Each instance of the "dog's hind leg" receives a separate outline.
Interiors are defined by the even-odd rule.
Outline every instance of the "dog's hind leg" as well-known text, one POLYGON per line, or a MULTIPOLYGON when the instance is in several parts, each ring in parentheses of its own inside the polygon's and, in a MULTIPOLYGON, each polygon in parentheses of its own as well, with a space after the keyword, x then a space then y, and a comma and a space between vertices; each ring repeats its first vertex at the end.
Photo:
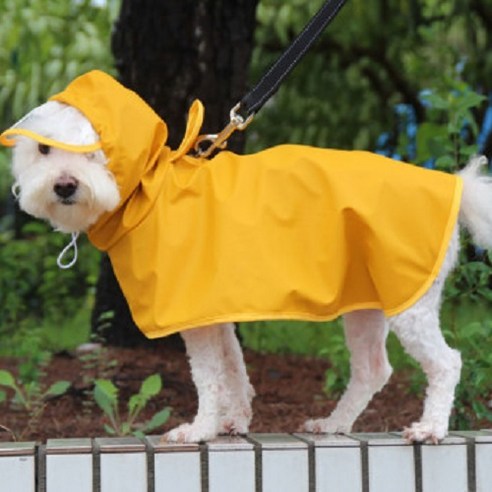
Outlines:
POLYGON ((235 332, 235 328, 233 323, 226 323, 222 325, 221 333, 222 337, 222 346, 225 370, 225 382, 226 386, 225 391, 221 394, 223 398, 221 402, 221 410, 220 433, 233 434, 242 434, 247 433, 252 416, 251 403, 254 394, 254 390, 251 384, 247 373, 241 348, 235 332))
POLYGON ((381 311, 371 310, 350 312, 344 316, 346 341, 351 354, 351 377, 347 388, 334 411, 328 418, 307 421, 304 425, 304 429, 309 432, 345 433, 350 431, 354 422, 370 401, 375 393, 381 390, 388 380, 392 372, 387 356, 386 347, 386 339, 388 330, 384 315, 381 311))
POLYGON ((424 297, 420 302, 406 312, 391 319, 391 326, 407 352, 420 363, 428 379, 428 384, 423 414, 420 421, 413 424, 404 430, 404 436, 410 441, 437 443, 446 436, 454 397, 455 388, 459 381, 461 366, 461 358, 459 353, 448 346, 440 330, 438 306, 429 303, 429 299, 424 297))
POLYGON ((224 394, 226 387, 225 369, 222 346, 222 328, 219 324, 185 331, 181 333, 184 340, 191 367, 192 377, 196 387, 198 396, 198 412, 192 423, 180 425, 163 436, 163 440, 175 442, 198 442, 212 439, 218 435, 220 428, 221 401, 224 401, 224 394))
POLYGON ((423 414, 420 421, 413 424, 404 431, 404 436, 410 441, 425 441, 436 443, 444 437, 447 433, 454 396, 455 388, 459 381, 461 369, 461 358, 460 353, 448 346, 440 330, 439 312, 440 308, 442 291, 446 277, 456 262, 458 251, 458 234, 456 230, 449 246, 440 274, 426 293, 411 308, 400 314, 389 319, 390 327, 396 334, 406 351, 420 363, 428 379, 428 384, 423 414))

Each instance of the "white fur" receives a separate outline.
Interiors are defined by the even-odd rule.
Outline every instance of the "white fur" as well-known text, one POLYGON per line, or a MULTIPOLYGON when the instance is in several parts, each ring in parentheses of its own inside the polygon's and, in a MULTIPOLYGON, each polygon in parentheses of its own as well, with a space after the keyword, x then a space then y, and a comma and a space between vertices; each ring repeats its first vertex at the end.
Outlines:
POLYGON ((481 175, 481 169, 487 165, 487 159, 483 156, 473 158, 470 162, 459 174, 463 180, 464 184, 464 189, 460 214, 460 220, 472 235, 474 242, 479 246, 486 248, 490 248, 492 244, 492 229, 490 226, 492 206, 492 195, 490 191, 492 187, 492 177, 481 175))
MULTIPOLYGON (((374 395, 387 383, 392 371, 386 352, 385 342, 389 328, 394 331, 408 353, 420 363, 428 378, 427 394, 422 419, 404 430, 404 434, 409 441, 439 442, 446 434, 456 386, 460 377, 461 361, 459 353, 448 347, 439 328, 439 315, 442 291, 445 280, 457 261, 459 242, 456 226, 439 276, 425 295, 413 306, 399 315, 386 319, 382 312, 376 310, 358 311, 344 315, 345 333, 351 356, 351 379, 337 407, 328 418, 306 421, 304 429, 310 432, 349 432, 354 422, 374 395)), ((54 149, 47 157, 41 154, 36 143, 27 138, 20 138, 13 156, 13 171, 19 191, 20 206, 28 213, 50 221, 55 228, 67 232, 85 230, 105 211, 111 210, 118 205, 119 194, 114 180, 105 167, 106 158, 100 152, 90 155, 81 155, 54 149), (66 205, 53 190, 56 183, 68 179, 76 179, 78 187, 71 203, 66 205)), ((221 433, 246 433, 252 416, 251 403, 254 393, 249 381, 240 347, 232 323, 199 328, 182 333, 190 360, 192 375, 198 394, 198 412, 192 423, 180 426, 164 435, 168 441, 193 442, 210 439, 221 433)), ((470 231, 477 243, 484 247, 492 248, 492 180, 480 173, 487 159, 476 158, 460 173, 465 184, 459 219, 470 231)), ((58 103, 47 103, 36 110, 38 130, 55 139, 74 139, 76 143, 94 142, 95 134, 90 124, 79 112, 58 103)))
MULTIPOLYGON (((106 158, 102 151, 86 154, 68 152, 51 147, 48 156, 39 152, 39 144, 30 138, 19 136, 14 150, 12 171, 16 181, 13 188, 19 197, 20 208, 38 218, 47 220, 58 230, 65 232, 85 231, 104 212, 113 210, 118 204, 120 199, 116 182, 106 167, 106 158), (68 179, 77 183, 77 190, 68 203, 55 193, 55 185, 68 179)), ((29 119, 29 128, 46 136, 67 143, 85 144, 97 141, 98 137, 91 125, 76 109, 54 101, 46 103, 33 112, 33 117, 29 119), (43 114, 52 128, 47 128, 43 123, 43 114)))

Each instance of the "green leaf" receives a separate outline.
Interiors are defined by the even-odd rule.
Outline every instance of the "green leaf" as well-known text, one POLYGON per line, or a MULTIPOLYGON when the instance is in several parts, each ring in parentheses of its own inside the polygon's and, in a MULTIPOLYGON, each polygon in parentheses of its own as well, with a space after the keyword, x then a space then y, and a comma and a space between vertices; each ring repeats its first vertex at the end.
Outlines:
POLYGON ((145 437, 145 433, 140 430, 137 430, 132 432, 133 436, 137 437, 139 439, 143 440, 145 437))
POLYGON ((339 377, 334 370, 330 370, 326 372, 326 376, 324 388, 325 393, 329 394, 338 393, 338 392, 340 388, 340 382, 339 377))
POLYGON ((56 396, 60 396, 66 393, 69 388, 72 385, 67 381, 57 381, 46 391, 45 396, 53 397, 56 396))
POLYGON ((14 378, 12 374, 8 371, 4 370, 0 370, 0 386, 5 386, 14 389, 16 389, 16 383, 14 378))
POLYGON ((462 110, 474 108, 478 106, 483 102, 487 100, 487 98, 480 94, 469 91, 459 99, 458 106, 458 110, 462 110))
POLYGON ((455 160, 450 156, 446 155, 442 156, 437 159, 435 165, 437 169, 448 170, 452 169, 456 164, 455 160))
POLYGON ((135 417, 138 412, 142 410, 148 400, 149 399, 143 396, 139 393, 140 394, 132 395, 128 403, 128 407, 131 417, 135 417))
POLYGON ((153 374, 145 379, 141 386, 140 390, 140 394, 148 399, 157 395, 161 391, 162 387, 162 382, 161 378, 159 374, 153 374))
POLYGON ((117 433, 115 429, 107 424, 104 424, 104 428, 105 432, 109 435, 117 435, 117 433))
POLYGON ((450 102, 441 96, 437 94, 433 93, 430 93, 425 95, 425 100, 434 108, 438 109, 445 110, 449 109, 450 105, 450 102))
POLYGON ((104 413, 112 419, 114 419, 115 413, 115 409, 117 405, 118 399, 118 390, 111 381, 107 380, 97 380, 95 383, 94 394, 94 398, 98 406, 102 409, 104 413))
POLYGON ((171 413, 171 408, 167 407, 155 414, 153 416, 148 422, 146 422, 142 429, 143 432, 149 432, 165 424, 169 418, 171 413))
POLYGON ((121 428, 119 434, 121 436, 127 436, 131 431, 131 427, 129 423, 128 422, 124 422, 121 426, 121 428))
POLYGON ((118 399, 118 389, 110 380, 104 379, 100 379, 95 381, 95 388, 98 388, 111 402, 116 403, 118 399))
POLYGON ((0 404, 5 402, 7 398, 6 392, 2 391, 0 391, 0 404))
POLYGON ((438 124, 429 122, 425 122, 418 126, 417 135, 417 162, 422 163, 429 159, 437 157, 446 153, 446 145, 448 142, 447 130, 445 126, 438 124))

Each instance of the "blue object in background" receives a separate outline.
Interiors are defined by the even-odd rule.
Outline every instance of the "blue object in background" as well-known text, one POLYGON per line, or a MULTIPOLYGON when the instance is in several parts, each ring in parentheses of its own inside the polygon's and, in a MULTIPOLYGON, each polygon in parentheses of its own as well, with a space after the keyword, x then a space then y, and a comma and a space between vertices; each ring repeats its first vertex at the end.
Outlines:
MULTIPOLYGON (((398 160, 402 159, 401 153, 397 152, 397 147, 396 143, 401 135, 405 135, 407 142, 405 150, 405 157, 410 161, 415 160, 417 153, 417 137, 418 125, 415 110, 410 104, 399 103, 394 107, 397 119, 396 129, 394 133, 390 132, 385 132, 380 135, 376 141, 375 150, 376 153, 398 160)), ((487 143, 491 137, 492 131, 492 93, 489 93, 489 104, 485 113, 477 140, 477 154, 485 154, 487 143)), ((423 106, 430 107, 430 104, 426 96, 432 91, 428 90, 423 90, 420 95, 423 106)), ((431 169, 435 169, 435 157, 423 163, 423 167, 431 169)), ((466 137, 466 133, 470 131, 469 125, 465 125, 462 130, 464 139, 466 137)), ((489 163, 489 170, 492 171, 492 159, 489 163)))
POLYGON ((478 151, 479 153, 483 153, 485 149, 485 146, 487 142, 488 138, 492 131, 492 92, 489 96, 489 104, 487 108, 482 122, 482 126, 479 134, 477 139, 478 151))

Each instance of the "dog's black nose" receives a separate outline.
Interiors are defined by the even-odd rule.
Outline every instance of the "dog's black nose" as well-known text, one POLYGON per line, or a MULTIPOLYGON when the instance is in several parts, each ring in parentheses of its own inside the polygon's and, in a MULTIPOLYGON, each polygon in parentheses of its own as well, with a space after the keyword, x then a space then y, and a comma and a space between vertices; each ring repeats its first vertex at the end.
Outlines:
POLYGON ((73 196, 77 189, 78 185, 78 181, 74 178, 70 177, 65 177, 67 178, 62 178, 57 181, 53 187, 55 194, 59 197, 63 199, 67 199, 73 196))

